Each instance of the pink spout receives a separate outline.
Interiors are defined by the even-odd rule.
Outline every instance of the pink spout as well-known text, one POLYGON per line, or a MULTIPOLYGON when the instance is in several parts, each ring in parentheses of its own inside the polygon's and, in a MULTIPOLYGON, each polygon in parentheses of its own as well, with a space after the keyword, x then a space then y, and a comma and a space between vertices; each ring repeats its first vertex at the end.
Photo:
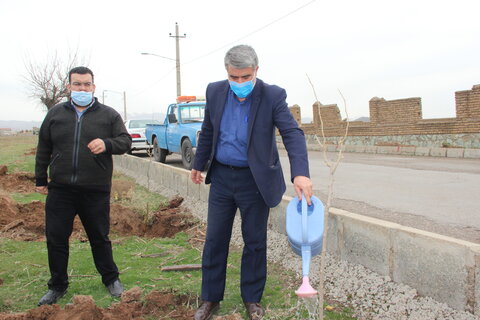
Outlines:
POLYGON ((299 297, 306 298, 315 296, 318 292, 314 289, 311 286, 309 282, 309 278, 308 276, 304 276, 302 280, 302 284, 299 288, 299 289, 295 291, 295 294, 299 297))

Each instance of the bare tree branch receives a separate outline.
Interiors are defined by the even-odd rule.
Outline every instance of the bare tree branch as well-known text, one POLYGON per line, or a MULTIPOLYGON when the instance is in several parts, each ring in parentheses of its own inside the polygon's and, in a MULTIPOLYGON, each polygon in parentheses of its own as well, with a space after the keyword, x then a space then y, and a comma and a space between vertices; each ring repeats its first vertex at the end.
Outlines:
POLYGON ((38 62, 29 57, 24 58, 25 73, 23 77, 28 86, 29 96, 40 101, 46 107, 47 111, 52 107, 60 102, 68 96, 68 72, 74 67, 80 65, 85 65, 85 59, 79 59, 78 54, 78 50, 71 52, 64 58, 60 57, 56 50, 52 56, 48 55, 45 62, 38 62))
MULTIPOLYGON (((340 89, 339 92, 343 100, 345 113, 347 118, 345 126, 345 132, 343 136, 339 138, 338 144, 339 150, 337 157, 334 161, 329 160, 327 154, 327 149, 326 138, 324 130, 324 125, 320 109, 318 110, 319 114, 321 126, 321 131, 323 139, 323 144, 316 134, 315 136, 316 140, 322 147, 322 151, 325 163, 329 169, 330 177, 328 188, 327 201, 324 210, 324 227, 322 247, 320 266, 320 273, 319 280, 320 284, 319 293, 319 309, 318 319, 323 320, 324 318, 324 307, 323 309, 325 291, 324 286, 325 276, 327 243, 329 210, 331 206, 331 201, 333 197, 333 187, 335 179, 334 175, 339 164, 343 156, 343 148, 345 140, 348 134, 349 124, 348 120, 347 103, 340 89)), ((307 74, 307 77, 314 93, 315 101, 319 101, 313 83, 307 74)))

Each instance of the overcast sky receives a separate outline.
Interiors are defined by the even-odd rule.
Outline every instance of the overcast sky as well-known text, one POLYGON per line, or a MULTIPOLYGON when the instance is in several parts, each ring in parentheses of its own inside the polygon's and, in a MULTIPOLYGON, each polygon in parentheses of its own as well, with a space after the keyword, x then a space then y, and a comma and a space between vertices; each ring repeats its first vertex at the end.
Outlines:
POLYGON ((38 102, 30 98, 22 78, 25 73, 24 60, 34 60, 40 63, 57 51, 63 58, 76 50, 89 61, 89 66, 95 74, 96 96, 101 99, 105 89, 105 103, 123 113, 122 91, 126 92, 128 113, 165 112, 168 105, 176 99, 175 61, 141 54, 147 52, 175 59, 175 39, 168 36, 175 33, 175 22, 179 23, 180 33, 187 36, 180 41, 182 95, 204 95, 207 83, 227 78, 222 61, 225 53, 234 44, 250 44, 256 49, 260 62, 258 77, 270 84, 277 84, 287 90, 289 105, 300 104, 303 117, 312 117, 311 105, 316 101, 306 74, 311 78, 321 104, 338 104, 345 118, 340 90, 345 98, 350 120, 369 115, 369 100, 376 96, 390 100, 421 96, 424 118, 455 117, 454 91, 469 90, 480 81, 480 0, 441 1, 417 0, 390 1, 386 0, 288 1, 270 0, 214 1, 102 0, 67 1, 61 0, 18 0, 0 2, 0 31, 2 47, 0 54, 0 120, 42 120, 46 112, 38 102))

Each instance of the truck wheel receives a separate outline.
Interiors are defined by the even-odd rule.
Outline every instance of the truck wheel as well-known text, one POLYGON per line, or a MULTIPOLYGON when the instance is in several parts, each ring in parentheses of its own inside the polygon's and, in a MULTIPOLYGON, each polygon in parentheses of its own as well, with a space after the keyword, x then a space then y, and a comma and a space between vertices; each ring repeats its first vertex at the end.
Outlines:
POLYGON ((191 141, 188 138, 183 141, 181 146, 182 158, 182 162, 184 167, 188 170, 192 168, 194 157, 191 141))
POLYGON ((157 138, 154 138, 153 145, 153 154, 154 160, 158 162, 165 163, 166 158, 168 151, 165 149, 160 148, 158 144, 157 138))

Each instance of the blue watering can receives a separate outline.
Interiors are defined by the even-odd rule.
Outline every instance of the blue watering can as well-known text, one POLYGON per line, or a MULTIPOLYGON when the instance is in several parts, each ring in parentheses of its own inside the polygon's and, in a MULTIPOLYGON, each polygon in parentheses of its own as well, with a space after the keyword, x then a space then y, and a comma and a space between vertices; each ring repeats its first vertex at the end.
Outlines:
POLYGON ((311 205, 308 205, 303 195, 300 202, 297 196, 291 200, 287 207, 286 214, 286 229, 289 243, 295 253, 302 257, 302 269, 303 277, 302 284, 299 289, 294 292, 300 297, 310 297, 316 295, 317 291, 310 286, 309 279, 309 273, 311 258, 321 252, 323 239, 324 227, 324 205, 316 196, 311 196, 311 205))

